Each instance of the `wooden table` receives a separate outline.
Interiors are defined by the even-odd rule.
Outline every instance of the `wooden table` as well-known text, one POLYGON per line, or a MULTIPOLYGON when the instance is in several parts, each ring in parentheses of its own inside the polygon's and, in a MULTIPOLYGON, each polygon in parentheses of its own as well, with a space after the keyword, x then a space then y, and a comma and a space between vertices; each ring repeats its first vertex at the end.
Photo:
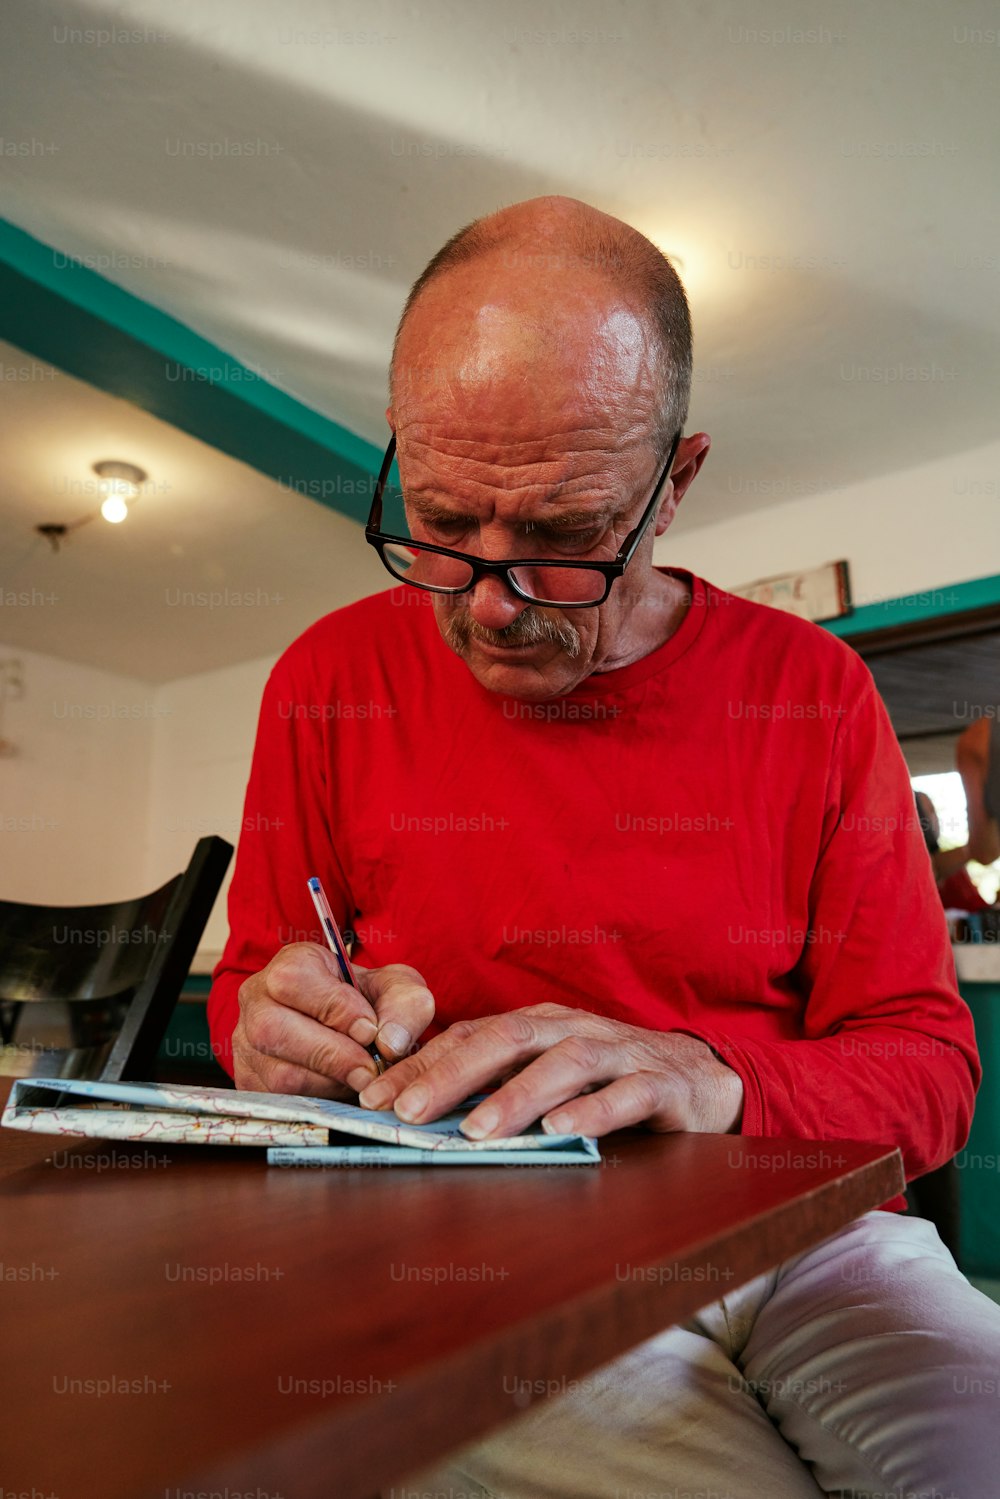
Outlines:
POLYGON ((900 1154, 885 1146, 624 1132, 602 1141, 602 1167, 392 1168, 347 1171, 267 1168, 261 1151, 75 1142, 0 1132, 0 1245, 4 1336, 2 1488, 64 1499, 137 1499, 179 1490, 247 1492, 291 1499, 363 1499, 526 1409, 534 1391, 558 1390, 902 1190, 900 1154))

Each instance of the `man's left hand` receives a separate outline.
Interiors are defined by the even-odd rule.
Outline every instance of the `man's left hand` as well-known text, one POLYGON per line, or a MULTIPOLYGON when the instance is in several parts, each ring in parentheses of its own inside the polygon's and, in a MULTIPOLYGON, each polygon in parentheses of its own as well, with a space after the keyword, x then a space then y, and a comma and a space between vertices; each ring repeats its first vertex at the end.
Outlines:
POLYGON ((558 1004, 546 1003, 476 1020, 458 1021, 361 1091, 360 1102, 368 1108, 391 1108, 407 1123, 430 1123, 497 1080, 502 1085, 468 1115, 460 1127, 466 1136, 476 1140, 517 1135, 540 1119, 547 1133, 599 1137, 611 1131, 641 1124, 654 1131, 738 1132, 743 1110, 743 1082, 704 1042, 680 1032, 657 1032, 558 1004))

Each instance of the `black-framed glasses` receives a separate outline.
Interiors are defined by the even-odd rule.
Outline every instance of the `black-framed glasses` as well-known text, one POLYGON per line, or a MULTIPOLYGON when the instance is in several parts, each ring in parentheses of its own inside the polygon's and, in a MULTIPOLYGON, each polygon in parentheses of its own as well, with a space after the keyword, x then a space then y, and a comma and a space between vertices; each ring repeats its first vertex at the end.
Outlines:
POLYGON ((365 532, 366 541, 377 550, 385 567, 398 580, 432 593, 453 596, 470 591, 482 576, 499 576, 518 597, 530 603, 565 608, 595 607, 605 601, 615 580, 623 575, 659 505, 662 492, 669 476, 681 435, 679 428, 649 501, 636 526, 629 533, 614 560, 606 562, 581 562, 548 558, 487 560, 447 548, 381 532, 383 494, 395 453, 395 434, 391 437, 381 467, 365 532))

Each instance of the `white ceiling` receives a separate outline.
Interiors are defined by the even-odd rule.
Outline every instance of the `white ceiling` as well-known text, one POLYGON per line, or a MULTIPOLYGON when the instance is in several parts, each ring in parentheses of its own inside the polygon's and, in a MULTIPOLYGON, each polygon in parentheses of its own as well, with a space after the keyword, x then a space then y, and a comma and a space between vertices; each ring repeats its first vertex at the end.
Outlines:
MULTIPOLYGON (((1000 25, 991 0, 879 0, 879 4, 716 0, 667 5, 660 0, 507 0, 504 4, 226 0, 7 0, 5 58, 0 64, 0 135, 29 149, 0 158, 6 217, 192 327, 299 399, 375 443, 384 441, 385 365, 406 287, 453 229, 498 205, 553 190, 580 197, 629 220, 682 260, 696 321, 696 381, 690 426, 711 431, 715 447, 676 524, 683 529, 959 452, 996 437, 995 351, 1000 322, 1000 203, 996 189, 999 49, 974 38, 1000 25)), ((260 477, 177 436, 177 484, 146 529, 161 550, 180 544, 205 573, 297 594, 295 607, 274 621, 273 649, 291 636, 292 613, 314 611, 318 582, 310 526, 331 537, 348 597, 372 587, 359 528, 281 493, 260 477), (257 529, 233 526, 236 503, 257 529)), ((24 530, 49 479, 33 470, 46 401, 60 399, 61 383, 25 392, 0 384, 4 425, 3 506, 24 530)), ((174 666, 168 644, 108 648, 100 658, 175 676, 198 651, 176 620, 174 666)), ((243 637, 234 625, 216 654, 250 656, 268 631, 260 621, 243 637)), ((74 649, 101 653, 97 604, 74 649)), ((77 463, 102 456, 78 429, 77 463)), ((121 588, 116 552, 101 584, 121 588)), ((142 546, 138 513, 129 548, 142 546)))
POLYGON ((0 634, 4 647, 33 650, 155 683, 277 653, 309 624, 332 608, 392 584, 357 524, 150 415, 0 343, 0 371, 32 370, 32 380, 7 374, 0 384, 0 634), (125 522, 113 526, 97 515, 102 497, 90 466, 96 459, 125 457, 150 475, 125 522), (71 531, 57 552, 33 528, 41 522, 72 523, 93 516, 71 531))

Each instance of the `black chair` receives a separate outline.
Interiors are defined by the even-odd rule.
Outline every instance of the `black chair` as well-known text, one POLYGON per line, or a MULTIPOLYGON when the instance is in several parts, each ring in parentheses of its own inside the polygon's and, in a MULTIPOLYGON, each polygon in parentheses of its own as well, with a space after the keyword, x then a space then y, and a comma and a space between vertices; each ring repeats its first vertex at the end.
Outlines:
POLYGON ((113 1081, 150 1078, 159 1047, 233 852, 233 846, 218 836, 200 838, 187 869, 147 896, 95 906, 49 907, 0 901, 0 1068, 7 1075, 100 1078, 113 1081))

